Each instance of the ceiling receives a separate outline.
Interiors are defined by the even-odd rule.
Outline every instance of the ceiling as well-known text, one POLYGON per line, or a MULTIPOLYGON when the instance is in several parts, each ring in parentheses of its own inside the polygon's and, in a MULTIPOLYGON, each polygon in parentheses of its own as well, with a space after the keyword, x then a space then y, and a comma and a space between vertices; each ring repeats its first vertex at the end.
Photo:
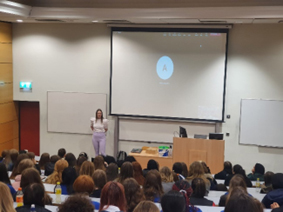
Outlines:
POLYGON ((17 20, 22 20, 26 23, 45 23, 49 22, 56 23, 88 23, 90 24, 94 22, 103 23, 138 24, 160 24, 158 25, 179 24, 185 25, 192 24, 255 24, 259 23, 278 24, 283 23, 283 0, 47 0, 20 0, 8 1, 0 0, 0 21, 11 22, 17 22, 17 20))

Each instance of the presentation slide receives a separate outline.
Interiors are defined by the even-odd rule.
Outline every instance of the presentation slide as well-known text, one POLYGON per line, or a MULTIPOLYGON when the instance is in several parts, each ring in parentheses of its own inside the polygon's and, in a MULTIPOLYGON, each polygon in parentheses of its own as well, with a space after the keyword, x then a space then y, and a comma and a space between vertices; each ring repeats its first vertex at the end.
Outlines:
POLYGON ((120 115, 184 119, 222 121, 225 89, 226 48, 227 36, 227 32, 153 32, 131 31, 118 31, 112 30, 112 59, 111 82, 111 109, 110 113, 114 115, 120 115))

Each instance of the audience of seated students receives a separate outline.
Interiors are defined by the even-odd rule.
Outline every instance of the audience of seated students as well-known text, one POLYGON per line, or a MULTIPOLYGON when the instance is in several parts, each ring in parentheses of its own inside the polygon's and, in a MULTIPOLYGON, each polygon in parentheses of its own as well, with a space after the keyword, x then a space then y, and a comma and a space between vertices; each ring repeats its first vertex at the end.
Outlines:
POLYGON ((95 170, 100 169, 104 171, 106 170, 103 156, 99 156, 101 155, 97 156, 96 156, 93 161, 95 168, 95 170))
POLYGON ((77 177, 77 175, 76 170, 72 167, 66 167, 62 173, 62 182, 61 186, 62 190, 62 194, 69 194, 69 195, 74 193, 73 188, 73 184, 77 177))
POLYGON ((160 212, 157 206, 151 201, 141 201, 135 208, 133 212, 160 212))
POLYGON ((66 151, 65 148, 60 148, 58 151, 57 155, 62 159, 63 157, 64 159, 66 155, 66 151))
POLYGON ((262 204, 266 207, 264 208, 271 208, 271 204, 272 204, 275 202, 279 204, 280 206, 283 205, 283 174, 281 173, 277 173, 273 175, 272 180, 272 184, 273 190, 266 194, 262 200, 262 204))
POLYGON ((74 154, 72 153, 67 153, 65 156, 65 160, 67 161, 69 165, 67 166, 75 168, 77 161, 76 163, 76 158, 74 154))
POLYGON ((143 169, 143 176, 146 177, 146 174, 151 170, 155 170, 159 171, 159 165, 155 160, 151 159, 150 159, 147 164, 147 168, 145 169, 143 169))
POLYGON ((50 212, 50 211, 44 208, 45 203, 44 202, 45 191, 43 185, 39 183, 35 183, 31 184, 25 188, 24 193, 23 200, 24 206, 18 207, 16 209, 17 212, 30 212, 31 210, 31 205, 34 204, 35 206, 35 211, 38 212, 50 212))
POLYGON ((64 169, 68 167, 68 162, 65 160, 59 160, 55 163, 54 172, 46 179, 46 183, 53 184, 57 184, 57 182, 63 183, 62 182, 62 173, 64 170, 64 169))
POLYGON ((265 180, 264 179, 265 168, 262 164, 258 163, 256 163, 252 170, 252 173, 248 174, 247 177, 252 181, 256 181, 258 179, 261 181, 265 180))
POLYGON ((92 178, 94 182, 94 189, 92 193, 91 192, 90 197, 100 198, 102 189, 107 182, 106 175, 105 171, 98 169, 99 170, 95 170, 92 176, 92 178))
POLYGON ((265 173, 264 176, 264 184, 261 185, 261 188, 260 193, 264 193, 265 194, 273 190, 272 183, 272 178, 274 174, 274 173, 269 171, 265 173))
POLYGON ((49 153, 43 153, 40 158, 39 163, 38 163, 41 170, 45 170, 45 167, 46 163, 50 162, 50 157, 49 153))
POLYGON ((111 163, 111 165, 110 163, 106 169, 106 172, 107 182, 112 181, 114 181, 117 177, 118 179, 118 169, 119 171, 117 164, 113 163, 111 163))
POLYGON ((125 192, 125 196, 127 201, 127 212, 133 212, 133 211, 138 204, 142 201, 146 199, 145 198, 143 191, 137 181, 133 178, 129 178, 125 180, 124 180, 123 184, 125 192))
POLYGON ((5 164, 4 163, 0 163, 0 182, 4 183, 9 187, 10 191, 10 192, 12 195, 13 196, 16 192, 16 191, 12 186, 9 178, 8 175, 7 169, 5 164))
POLYGON ((8 171, 12 171, 17 160, 17 158, 19 154, 18 150, 14 149, 12 149, 8 151, 8 153, 5 158, 4 162, 6 166, 8 171))
POLYGON ((201 210, 200 209, 190 205, 189 202, 189 200, 186 195, 185 192, 180 192, 176 191, 172 190, 174 191, 170 191, 162 196, 161 202, 162 210, 164 212, 201 212, 201 210))
POLYGON ((84 161, 82 165, 81 166, 79 173, 79 175, 89 175, 91 178, 94 172, 94 164, 92 162, 88 161, 84 161))
POLYGON ((103 156, 104 160, 107 164, 108 165, 110 165, 112 163, 117 164, 115 158, 113 156, 105 155, 107 156, 103 156))
POLYGON ((209 180, 211 187, 210 185, 210 190, 216 190, 216 187, 217 183, 213 176, 212 175, 210 171, 210 169, 204 161, 200 161, 201 165, 202 164, 204 171, 204 173, 205 177, 209 180))
POLYGON ((15 173, 16 175, 14 179, 16 180, 12 183, 13 188, 17 191, 20 186, 20 185, 22 174, 23 171, 28 168, 33 168, 34 166, 33 162, 29 159, 26 159, 22 160, 19 164, 16 172, 15 173))
POLYGON ((18 170, 18 166, 21 161, 25 159, 29 159, 28 158, 27 154, 20 154, 17 158, 15 163, 14 164, 13 169, 11 174, 10 179, 14 179, 18 173, 17 174, 18 170))
POLYGON ((186 178, 182 175, 183 171, 183 168, 182 163, 178 162, 176 162, 175 164, 174 162, 172 169, 173 173, 177 175, 179 180, 182 180, 186 178))
POLYGON ((198 161, 196 161, 192 163, 189 168, 189 174, 188 172, 189 176, 185 179, 190 183, 191 183, 193 179, 198 178, 202 178, 204 181, 206 185, 206 195, 208 194, 211 186, 210 182, 205 176, 204 170, 202 164, 198 161))
POLYGON ((160 173, 161 179, 162 181, 162 185, 164 193, 166 193, 170 191, 171 189, 172 191, 172 186, 173 186, 175 182, 174 183, 174 179, 172 171, 166 166, 165 166, 161 168, 160 173))
POLYGON ((87 158, 85 156, 81 155, 82 156, 79 156, 76 162, 75 168, 77 175, 80 175, 80 169, 82 165, 86 160, 87 162, 87 158))
POLYGON ((182 167, 182 177, 183 175, 185 179, 186 178, 188 177, 188 169, 186 163, 182 162, 181 161, 182 167))
POLYGON ((221 206, 225 206, 226 201, 229 195, 233 190, 234 189, 237 187, 241 187, 245 192, 245 193, 249 195, 247 191, 247 188, 244 177, 241 175, 237 174, 235 175, 234 175, 230 181, 229 188, 228 192, 227 192, 223 195, 220 197, 219 204, 217 205, 221 206))
POLYGON ((220 179, 224 180, 230 175, 232 175, 232 166, 231 162, 227 161, 224 162, 224 167, 222 171, 214 175, 215 180, 216 179, 220 179))
POLYGON ((240 187, 236 187, 231 192, 228 197, 224 212, 263 212, 263 207, 261 203, 257 200, 248 195, 244 189, 240 187))
POLYGON ((10 193, 10 189, 9 188, 5 183, 1 182, 0 183, 0 206, 1 212, 15 212, 15 210, 13 204, 13 199, 11 195, 7 195, 10 193))
POLYGON ((117 182, 115 182, 111 181, 111 182, 106 183, 102 190, 101 195, 100 201, 100 205, 99 212, 103 211, 112 212, 117 212, 121 211, 126 212, 127 204, 127 203, 124 190, 123 185, 117 182))
POLYGON ((196 178, 192 180, 192 185, 191 185, 193 192, 190 198, 190 203, 193 205, 210 206, 215 206, 214 202, 205 198, 204 198, 206 191, 205 183, 203 179, 201 178, 196 178))
POLYGON ((142 168, 140 164, 141 163, 139 163, 135 161, 133 162, 132 163, 134 173, 133 171, 133 177, 139 184, 139 185, 143 186, 144 184, 145 179, 142 172, 142 168))
POLYGON ((42 185, 44 192, 43 202, 45 205, 52 204, 52 199, 46 192, 44 187, 40 176, 38 172, 33 168, 26 168, 22 173, 21 181, 20 186, 24 192, 26 188, 27 187, 32 184, 37 183, 41 185, 42 185))
POLYGON ((228 176, 225 180, 224 184, 227 186, 229 185, 230 181, 234 175, 239 174, 243 176, 246 184, 248 188, 249 187, 252 187, 252 183, 247 177, 245 171, 242 167, 241 165, 237 164, 233 166, 233 174, 228 176))
POLYGON ((161 182, 161 178, 160 173, 156 170, 150 170, 147 174, 145 180, 144 186, 143 187, 146 200, 150 200, 157 203, 160 202, 161 198, 164 193, 163 188, 161 182))
POLYGON ((55 163, 61 158, 57 155, 52 155, 50 159, 50 162, 49 162, 45 164, 45 168, 44 175, 47 176, 48 176, 54 172, 55 163))
POLYGON ((76 194, 78 195, 73 195, 67 198, 65 202, 58 206, 58 212, 94 212, 94 206, 91 202, 90 199, 83 195, 82 195, 76 194))
POLYGON ((40 174, 41 174, 41 172, 40 168, 35 159, 35 154, 32 152, 28 152, 27 154, 29 159, 31 159, 34 164, 34 168, 37 169, 40 174))
POLYGON ((130 162, 124 162, 121 167, 120 171, 120 175, 118 176, 117 181, 118 182, 122 184, 123 183, 125 179, 129 178, 133 178, 133 173, 134 175, 132 163, 130 162))

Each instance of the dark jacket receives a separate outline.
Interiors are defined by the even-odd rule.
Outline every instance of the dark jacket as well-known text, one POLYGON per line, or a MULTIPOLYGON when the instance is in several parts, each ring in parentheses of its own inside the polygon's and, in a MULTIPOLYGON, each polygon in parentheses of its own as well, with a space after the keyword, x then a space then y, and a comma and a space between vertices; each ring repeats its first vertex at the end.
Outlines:
MULTIPOLYGON (((25 206, 17 207, 16 210, 18 212, 30 212, 30 210, 31 206, 29 205, 23 205, 25 206)), ((51 211, 41 206, 35 205, 35 208, 36 212, 51 212, 51 211)))
POLYGON ((55 164, 50 162, 49 162, 45 164, 45 171, 44 175, 47 176, 48 176, 53 173, 55 164))
POLYGON ((214 175, 214 178, 217 179, 221 179, 225 180, 227 177, 228 176, 233 173, 230 171, 232 170, 226 171, 227 170, 222 170, 222 171, 214 175))
MULTIPOLYGON (((224 184, 226 185, 224 186, 229 186, 230 181, 234 175, 229 175, 228 177, 227 175, 227 179, 226 177, 224 184)), ((245 180, 247 187, 253 187, 252 182, 246 177, 245 176, 245 180)))
POLYGON ((278 189, 271 191, 265 195, 265 196, 262 200, 262 202, 266 208, 270 208, 270 205, 275 202, 276 202, 280 205, 283 205, 283 188, 279 188, 281 189, 278 189))
POLYGON ((215 206, 214 202, 205 198, 201 198, 195 197, 193 194, 190 198, 190 204, 194 205, 205 206, 215 206))
POLYGON ((257 179, 258 177, 260 181, 264 181, 264 175, 258 173, 254 173, 254 174, 251 173, 246 176, 252 181, 257 181, 257 179))

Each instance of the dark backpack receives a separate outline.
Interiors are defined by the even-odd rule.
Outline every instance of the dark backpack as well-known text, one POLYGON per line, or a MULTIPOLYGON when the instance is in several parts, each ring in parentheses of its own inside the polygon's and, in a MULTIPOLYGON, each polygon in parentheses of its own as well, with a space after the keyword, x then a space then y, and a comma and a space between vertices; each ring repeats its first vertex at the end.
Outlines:
POLYGON ((124 162, 126 157, 127 157, 127 153, 124 151, 119 151, 118 155, 117 156, 117 163, 118 167, 121 167, 123 163, 124 162))

